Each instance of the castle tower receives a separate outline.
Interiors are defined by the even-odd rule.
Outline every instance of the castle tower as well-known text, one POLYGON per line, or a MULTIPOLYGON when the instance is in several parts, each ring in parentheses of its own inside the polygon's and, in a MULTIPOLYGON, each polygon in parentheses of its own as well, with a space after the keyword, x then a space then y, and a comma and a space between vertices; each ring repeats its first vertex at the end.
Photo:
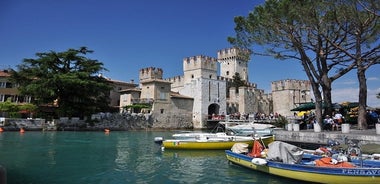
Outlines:
POLYGON ((301 104, 311 102, 311 86, 310 81, 306 80, 302 80, 286 79, 287 80, 274 81, 271 85, 272 90, 273 106, 273 111, 285 116, 291 116, 294 114, 290 110, 300 105, 301 104))
POLYGON ((139 73, 140 81, 141 94, 140 97, 142 99, 149 99, 154 100, 158 99, 161 100, 167 100, 169 99, 170 87, 171 82, 170 81, 166 81, 162 79, 163 74, 163 70, 161 68, 149 67, 150 68, 145 68, 140 70, 140 75, 139 73))
POLYGON ((208 119, 210 114, 225 114, 226 110, 226 81, 218 79, 217 72, 218 63, 216 58, 205 56, 196 56, 184 58, 183 63, 184 76, 183 79, 184 83, 183 88, 179 90, 179 93, 188 96, 192 97, 194 99, 192 119, 193 125, 196 128, 205 128, 208 119))
POLYGON ((241 78, 247 82, 249 82, 248 75, 248 65, 250 52, 248 50, 240 49, 235 47, 233 48, 223 49, 218 51, 217 56, 218 61, 220 64, 220 75, 223 77, 232 79, 235 74, 235 73, 239 73, 241 78))
POLYGON ((158 79, 162 79, 163 75, 163 70, 161 68, 149 67, 147 68, 140 69, 139 78, 140 82, 142 82, 146 80, 158 79))
POLYGON ((204 56, 200 55, 199 56, 189 57, 183 59, 184 80, 185 80, 184 83, 189 83, 193 80, 199 78, 217 79, 217 60, 214 58, 208 56, 204 56))

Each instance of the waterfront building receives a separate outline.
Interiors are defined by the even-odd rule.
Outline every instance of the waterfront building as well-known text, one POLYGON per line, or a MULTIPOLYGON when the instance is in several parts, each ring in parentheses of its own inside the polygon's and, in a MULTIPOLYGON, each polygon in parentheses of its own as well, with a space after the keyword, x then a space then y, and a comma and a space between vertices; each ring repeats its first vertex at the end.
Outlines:
POLYGON ((126 82, 117 80, 109 79, 111 78, 106 78, 106 79, 110 84, 112 88, 109 93, 110 100, 109 105, 111 108, 115 110, 115 112, 118 112, 121 107, 119 106, 121 105, 120 98, 120 91, 124 90, 133 89, 137 87, 138 85, 133 82, 135 81, 131 80, 130 82, 126 82))
MULTIPOLYGON (((32 97, 28 96, 22 96, 19 94, 18 85, 11 82, 10 79, 11 74, 10 74, 9 70, 0 70, 0 102, 4 102, 10 98, 11 102, 18 103, 31 103, 32 99, 32 97)), ((137 85, 133 81, 129 82, 119 81, 108 78, 103 76, 110 84, 112 88, 109 93, 110 101, 109 106, 112 108, 116 109, 116 113, 120 107, 120 90, 130 89, 134 89, 137 85)))
POLYGON ((7 70, 0 70, 0 102, 6 102, 9 98, 11 102, 18 103, 30 103, 30 102, 32 98, 29 96, 20 96, 19 94, 18 85, 11 82, 10 79, 11 73, 10 75, 9 70, 5 69, 7 70))

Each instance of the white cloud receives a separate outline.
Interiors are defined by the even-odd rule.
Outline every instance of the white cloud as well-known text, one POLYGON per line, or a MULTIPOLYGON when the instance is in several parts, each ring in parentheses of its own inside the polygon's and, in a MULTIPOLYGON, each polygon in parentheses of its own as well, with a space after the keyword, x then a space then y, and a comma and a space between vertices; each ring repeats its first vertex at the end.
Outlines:
POLYGON ((370 77, 366 79, 369 81, 378 81, 380 79, 377 77, 370 77))
MULTIPOLYGON (((358 102, 359 90, 358 88, 342 88, 340 89, 336 89, 332 90, 332 101, 338 103, 339 103, 347 101, 354 102, 358 102)), ((367 89, 367 105, 371 107, 380 107, 380 98, 379 100, 376 96, 376 94, 380 93, 380 88, 376 88, 378 89, 367 89)))
POLYGON ((351 79, 347 80, 344 81, 340 83, 343 85, 352 85, 357 84, 357 80, 351 79))

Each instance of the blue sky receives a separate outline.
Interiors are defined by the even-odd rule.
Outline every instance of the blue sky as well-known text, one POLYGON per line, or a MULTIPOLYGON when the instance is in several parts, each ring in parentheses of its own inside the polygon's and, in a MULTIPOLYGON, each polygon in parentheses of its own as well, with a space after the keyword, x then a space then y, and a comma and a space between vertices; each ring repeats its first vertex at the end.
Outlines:
MULTIPOLYGON (((61 52, 71 48, 78 48, 84 45, 95 52, 87 57, 101 61, 108 70, 104 75, 115 80, 130 81, 131 79, 138 81, 139 69, 149 67, 157 67, 164 69, 164 78, 183 75, 182 62, 183 58, 192 56, 201 55, 216 57, 218 50, 231 47, 227 40, 227 36, 234 36, 234 26, 233 17, 241 15, 247 15, 256 5, 264 2, 264 0, 193 0, 189 1, 179 0, 84 0, 1 0, 0 5, 0 69, 10 67, 14 68, 25 58, 35 58, 35 53, 53 51, 61 52)), ((295 61, 280 61, 265 57, 253 56, 249 64, 249 76, 250 82, 255 83, 267 93, 271 92, 270 82, 285 79, 307 79, 301 65, 295 61)), ((346 76, 334 82, 333 89, 333 102, 358 101, 358 84, 355 70, 346 76)), ((375 98, 375 94, 380 92, 380 66, 374 66, 367 71, 368 96, 368 105, 374 107, 380 107, 380 100, 375 98)))

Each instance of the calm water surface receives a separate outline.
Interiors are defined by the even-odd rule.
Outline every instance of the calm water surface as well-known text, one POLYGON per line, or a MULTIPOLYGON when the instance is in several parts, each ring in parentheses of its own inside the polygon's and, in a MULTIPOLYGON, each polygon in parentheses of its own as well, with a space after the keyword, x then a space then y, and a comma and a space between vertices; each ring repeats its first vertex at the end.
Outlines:
POLYGON ((211 151, 180 151, 166 150, 162 152, 159 146, 154 143, 154 137, 160 136, 169 137, 174 132, 148 132, 144 131, 126 132, 120 131, 107 134, 100 132, 26 132, 22 135, 18 132, 6 132, 0 133, 0 164, 6 168, 8 184, 85 184, 89 183, 104 184, 145 183, 163 183, 167 184, 174 183, 261 183, 265 184, 300 183, 295 181, 255 172, 245 168, 229 163, 226 158, 223 150, 211 151))

